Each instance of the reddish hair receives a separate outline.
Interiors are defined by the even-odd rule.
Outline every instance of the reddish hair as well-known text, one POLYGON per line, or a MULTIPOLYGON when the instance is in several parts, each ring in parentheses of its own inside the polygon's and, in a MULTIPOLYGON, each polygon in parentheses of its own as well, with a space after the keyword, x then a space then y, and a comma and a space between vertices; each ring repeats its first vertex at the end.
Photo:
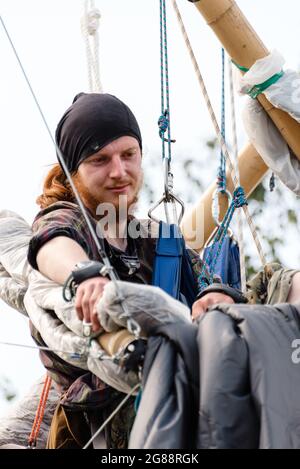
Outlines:
POLYGON ((56 202, 60 201, 64 201, 75 202, 75 198, 73 192, 69 183, 64 173, 59 164, 55 164, 46 176, 43 187, 43 192, 36 200, 36 202, 40 207, 42 209, 46 208, 56 202))

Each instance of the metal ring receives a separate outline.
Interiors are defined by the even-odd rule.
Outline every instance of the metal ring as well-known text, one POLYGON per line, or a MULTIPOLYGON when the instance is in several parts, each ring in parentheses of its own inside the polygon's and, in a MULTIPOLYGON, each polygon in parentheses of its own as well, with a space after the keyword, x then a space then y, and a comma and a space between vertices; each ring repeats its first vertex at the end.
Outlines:
POLYGON ((164 203, 165 213, 167 218, 168 218, 167 209, 166 205, 169 203, 173 203, 178 202, 181 208, 181 211, 179 215, 177 223, 180 224, 184 214, 185 209, 183 201, 172 193, 173 192, 169 192, 169 199, 168 201, 165 194, 164 194, 159 201, 150 208, 148 212, 148 217, 152 220, 159 224, 160 220, 156 218, 153 214, 154 211, 163 203, 164 203))
POLYGON ((83 336, 86 337, 90 337, 92 333, 92 324, 91 322, 87 322, 83 320, 82 324, 83 336))

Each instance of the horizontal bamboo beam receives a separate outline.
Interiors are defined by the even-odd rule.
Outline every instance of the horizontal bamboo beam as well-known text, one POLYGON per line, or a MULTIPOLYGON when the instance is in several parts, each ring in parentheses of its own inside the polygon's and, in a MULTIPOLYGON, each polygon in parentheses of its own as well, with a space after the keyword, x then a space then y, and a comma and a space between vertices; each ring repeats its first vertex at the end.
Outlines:
MULTIPOLYGON (((181 227, 185 239, 188 245, 199 252, 211 235, 216 226, 212 216, 212 197, 216 187, 216 183, 213 183, 206 191, 195 206, 184 216, 181 227)), ((249 144, 240 154, 239 160, 240 181, 248 197, 252 193, 261 181, 268 170, 268 168, 254 147, 255 146, 249 144)), ((227 200, 225 196, 220 195, 220 218, 222 219, 227 209, 227 200)), ((233 184, 229 173, 227 171, 227 186, 230 192, 233 193, 233 184)))

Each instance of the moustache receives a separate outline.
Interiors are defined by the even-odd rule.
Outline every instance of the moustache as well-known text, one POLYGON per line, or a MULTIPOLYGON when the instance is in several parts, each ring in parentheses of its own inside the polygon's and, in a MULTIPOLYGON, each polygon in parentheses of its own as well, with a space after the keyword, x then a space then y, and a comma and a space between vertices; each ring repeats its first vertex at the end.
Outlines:
POLYGON ((110 189, 108 190, 120 188, 128 185, 132 183, 132 181, 119 181, 113 185, 105 187, 107 188, 105 189, 110 189))

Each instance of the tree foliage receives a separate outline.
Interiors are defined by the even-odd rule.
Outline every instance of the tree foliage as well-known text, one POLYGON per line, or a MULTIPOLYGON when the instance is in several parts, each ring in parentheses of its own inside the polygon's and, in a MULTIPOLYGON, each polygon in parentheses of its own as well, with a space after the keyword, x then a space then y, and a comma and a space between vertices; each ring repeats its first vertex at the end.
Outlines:
POLYGON ((13 385, 12 384, 9 379, 4 376, 3 375, 0 379, 0 395, 1 399, 5 399, 7 401, 12 401, 16 396, 16 392, 13 385))

